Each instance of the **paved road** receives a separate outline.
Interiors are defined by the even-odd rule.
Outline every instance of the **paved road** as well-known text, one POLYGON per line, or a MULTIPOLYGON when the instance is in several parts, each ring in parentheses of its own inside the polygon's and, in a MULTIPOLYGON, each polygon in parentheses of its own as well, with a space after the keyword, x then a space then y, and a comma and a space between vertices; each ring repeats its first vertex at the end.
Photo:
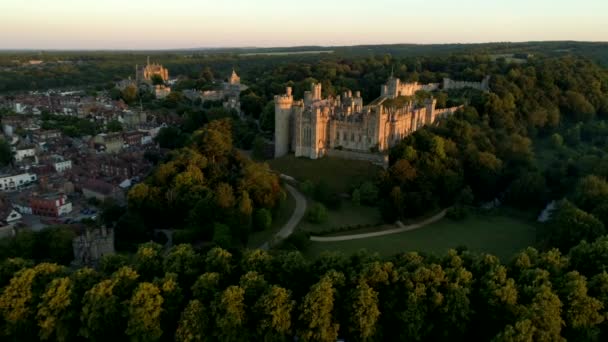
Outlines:
POLYGON ((398 222, 399 228, 384 230, 375 232, 356 234, 351 235, 333 236, 326 237, 318 236, 311 236, 310 239, 311 241, 320 242, 328 242, 343 241, 368 238, 387 235, 399 233, 417 229, 423 227, 427 225, 435 222, 441 219, 446 215, 447 209, 444 209, 439 213, 427 219, 417 223, 406 226, 398 222))
MULTIPOLYGON (((296 203, 295 208, 289 220, 283 226, 275 235, 272 240, 272 241, 285 239, 286 238, 293 233, 294 230, 303 217, 306 211, 307 203, 305 197, 297 190, 289 184, 285 184, 285 186, 289 192, 294 198, 296 203)), ((267 250, 269 247, 269 242, 267 241, 259 248, 267 250)))

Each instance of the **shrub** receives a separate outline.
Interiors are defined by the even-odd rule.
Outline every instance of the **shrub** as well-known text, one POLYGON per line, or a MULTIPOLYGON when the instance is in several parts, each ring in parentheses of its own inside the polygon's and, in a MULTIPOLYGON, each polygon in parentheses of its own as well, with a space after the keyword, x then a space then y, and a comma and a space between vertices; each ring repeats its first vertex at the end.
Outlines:
POLYGON ((312 181, 308 180, 304 180, 306 181, 301 182, 299 188, 302 193, 308 197, 309 197, 313 196, 315 189, 315 187, 312 181))
POLYGON ((353 204, 358 206, 359 205, 361 204, 361 200, 360 191, 359 189, 355 189, 352 194, 351 200, 353 204))
POLYGON ((322 223, 326 221, 328 217, 327 211, 324 205, 320 203, 314 202, 311 206, 307 214, 307 218, 309 222, 317 224, 322 223))
POLYGON ((451 208, 446 212, 446 217, 447 217, 453 220, 461 220, 465 219, 468 215, 469 213, 468 208, 467 208, 463 206, 455 206, 451 208))
POLYGON ((371 182, 367 181, 362 184, 359 189, 360 193, 361 204, 362 203, 368 205, 374 205, 376 202, 378 198, 378 188, 371 182))
POLYGON ((270 228, 272 223, 272 217, 271 213, 268 209, 262 208, 257 210, 256 210, 254 214, 254 228, 259 231, 265 230, 270 228))
POLYGON ((175 245, 185 243, 191 244, 199 239, 199 233, 196 231, 191 229, 187 229, 185 230, 178 230, 174 231, 172 238, 173 238, 173 244, 175 245))

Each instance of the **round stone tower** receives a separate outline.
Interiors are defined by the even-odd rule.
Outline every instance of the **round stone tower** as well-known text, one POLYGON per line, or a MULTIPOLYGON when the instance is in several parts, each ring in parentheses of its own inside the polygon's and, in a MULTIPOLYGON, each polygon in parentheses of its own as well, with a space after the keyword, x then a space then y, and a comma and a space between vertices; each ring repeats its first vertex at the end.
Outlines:
POLYGON ((293 102, 292 90, 291 87, 286 87, 286 94, 275 96, 274 100, 275 104, 275 158, 285 155, 289 152, 290 130, 290 120, 293 102))

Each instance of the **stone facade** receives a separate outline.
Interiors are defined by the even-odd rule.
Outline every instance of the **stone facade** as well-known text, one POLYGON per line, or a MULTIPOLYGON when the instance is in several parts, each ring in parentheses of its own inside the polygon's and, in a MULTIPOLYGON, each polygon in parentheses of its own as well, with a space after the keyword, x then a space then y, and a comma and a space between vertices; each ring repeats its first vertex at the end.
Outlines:
POLYGON ((136 78, 137 82, 151 82, 154 75, 158 75, 166 83, 169 79, 168 70, 161 65, 156 63, 150 63, 149 57, 148 57, 146 66, 139 68, 136 64, 136 78))
MULTIPOLYGON (((326 155, 330 150, 353 151, 360 158, 366 154, 382 153, 422 126, 435 123, 439 119, 455 112, 459 107, 440 109, 435 108, 436 100, 430 98, 419 104, 412 96, 418 91, 431 91, 440 89, 440 83, 425 84, 413 83, 404 83, 392 76, 381 89, 381 96, 364 107, 360 93, 348 91, 337 97, 322 98, 321 84, 313 84, 310 91, 305 91, 303 100, 293 100, 292 89, 288 87, 285 94, 275 96, 275 157, 280 157, 293 150, 296 157, 306 157, 316 159, 326 155)), ((379 159, 370 156, 369 161, 379 159)), ((347 157, 353 154, 342 154, 347 157)))
POLYGON ((96 264, 103 255, 114 254, 114 233, 112 229, 102 227, 94 229, 85 228, 81 235, 73 239, 73 252, 75 257, 74 264, 79 265, 89 265, 96 264))

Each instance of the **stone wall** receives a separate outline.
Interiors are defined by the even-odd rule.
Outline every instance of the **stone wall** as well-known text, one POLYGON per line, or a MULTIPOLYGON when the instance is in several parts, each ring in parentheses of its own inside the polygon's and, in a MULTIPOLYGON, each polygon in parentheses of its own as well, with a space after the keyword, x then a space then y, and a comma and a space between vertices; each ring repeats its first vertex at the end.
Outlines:
POLYGON ((327 156, 345 159, 357 160, 368 161, 374 164, 387 168, 388 166, 388 155, 381 154, 377 153, 368 153, 352 151, 344 150, 329 149, 325 151, 327 156))

